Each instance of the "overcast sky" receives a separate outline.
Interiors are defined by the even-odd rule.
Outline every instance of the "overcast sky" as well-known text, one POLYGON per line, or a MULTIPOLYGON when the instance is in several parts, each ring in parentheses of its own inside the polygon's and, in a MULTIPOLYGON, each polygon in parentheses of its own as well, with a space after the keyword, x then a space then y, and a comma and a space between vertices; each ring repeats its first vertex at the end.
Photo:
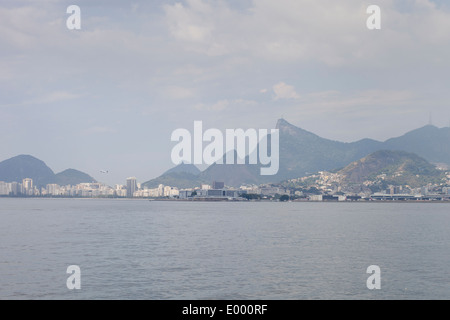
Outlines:
POLYGON ((175 143, 170 141, 171 132, 179 127, 193 131, 193 120, 202 120, 204 128, 273 128, 280 116, 295 125, 326 138, 348 142, 366 138, 384 140, 426 125, 431 111, 434 124, 439 127, 448 126, 450 118, 450 6, 444 1, 419 0, 343 1, 259 0, 120 1, 112 0, 46 1, 0 0, 0 161, 21 154, 30 154, 42 160, 56 172, 69 168, 79 169, 108 184, 123 183, 128 176, 136 176, 140 183, 153 178, 173 166, 169 155, 175 143), (371 3, 381 6, 381 30, 368 30, 366 9, 371 3), (67 7, 76 3, 81 9, 81 30, 70 30, 66 27, 67 7), (106 176, 99 170, 110 170, 106 176))

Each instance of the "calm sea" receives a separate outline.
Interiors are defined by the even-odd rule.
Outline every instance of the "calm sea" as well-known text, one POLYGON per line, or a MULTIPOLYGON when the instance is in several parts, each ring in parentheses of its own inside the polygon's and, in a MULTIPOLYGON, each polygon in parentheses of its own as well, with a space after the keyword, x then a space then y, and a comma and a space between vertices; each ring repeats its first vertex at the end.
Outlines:
POLYGON ((221 202, 217 203, 165 202, 137 200, 67 199, 19 199, 1 198, 0 203, 0 299, 296 299, 450 299, 450 205, 439 203, 299 203, 221 202), (81 272, 81 290, 69 290, 65 283, 69 276, 66 272, 69 265, 79 265, 81 272), (381 268, 381 290, 369 290, 365 283, 370 275, 365 272, 371 264, 381 268))

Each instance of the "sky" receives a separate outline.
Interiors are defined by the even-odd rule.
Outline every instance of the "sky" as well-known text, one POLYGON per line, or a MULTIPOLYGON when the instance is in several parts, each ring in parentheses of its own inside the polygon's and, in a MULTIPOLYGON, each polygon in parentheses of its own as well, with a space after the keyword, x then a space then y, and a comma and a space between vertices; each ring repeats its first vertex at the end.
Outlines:
POLYGON ((416 0, 344 1, 254 0, 119 1, 115 0, 44 1, 0 0, 0 161, 21 154, 30 154, 42 160, 57 173, 70 167, 80 170, 109 185, 124 184, 127 177, 135 176, 140 183, 154 178, 173 166, 170 155, 175 143, 170 141, 171 133, 177 128, 185 128, 192 132, 194 120, 202 120, 204 128, 255 128, 272 129, 280 118, 325 138, 348 142, 369 138, 383 141, 428 124, 431 113, 433 124, 439 127, 450 126, 450 4, 446 1, 416 0), (81 12, 81 30, 69 30, 66 25, 68 5, 79 5, 81 12), (369 30, 366 25, 368 6, 374 4, 381 8, 381 30, 369 30))

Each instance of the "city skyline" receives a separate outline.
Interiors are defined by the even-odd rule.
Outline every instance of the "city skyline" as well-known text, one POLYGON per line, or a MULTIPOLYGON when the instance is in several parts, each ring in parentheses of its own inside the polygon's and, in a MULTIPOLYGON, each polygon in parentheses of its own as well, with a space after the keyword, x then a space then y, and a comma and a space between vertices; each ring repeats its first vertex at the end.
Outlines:
MULTIPOLYGON (((285 201, 289 200, 298 201, 396 201, 450 201, 450 171, 445 172, 445 178, 438 183, 428 183, 415 188, 406 184, 402 185, 396 185, 388 184, 386 189, 375 192, 369 187, 377 184, 368 180, 358 185, 347 185, 342 174, 323 171, 316 174, 273 184, 243 184, 239 187, 230 187, 219 181, 214 181, 210 184, 193 185, 188 188, 181 188, 160 184, 155 188, 149 188, 137 182, 135 177, 128 177, 125 185, 118 184, 113 187, 97 182, 89 182, 72 185, 61 185, 53 183, 40 187, 34 187, 32 178, 24 178, 21 183, 17 181, 9 182, 0 181, 0 196, 13 197, 38 197, 93 198, 137 198, 210 201, 227 200, 242 201, 256 200, 285 201)), ((377 178, 385 179, 387 174, 381 174, 377 178)), ((444 174, 445 169, 440 169, 444 174)))

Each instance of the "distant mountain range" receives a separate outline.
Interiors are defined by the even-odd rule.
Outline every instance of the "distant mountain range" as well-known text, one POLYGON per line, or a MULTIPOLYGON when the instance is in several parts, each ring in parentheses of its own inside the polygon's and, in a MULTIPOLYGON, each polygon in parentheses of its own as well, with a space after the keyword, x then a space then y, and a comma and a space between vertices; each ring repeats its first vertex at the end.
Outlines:
POLYGON ((296 178, 320 171, 327 171, 345 167, 350 163, 365 157, 374 152, 381 150, 398 150, 416 154, 433 163, 442 163, 450 165, 450 128, 440 128, 430 125, 411 131, 400 137, 393 138, 383 142, 370 139, 365 139, 350 143, 346 143, 322 138, 315 134, 295 126, 283 119, 279 119, 276 126, 280 134, 280 167, 278 173, 272 176, 260 176, 259 165, 241 165, 213 164, 204 171, 196 174, 194 171, 186 172, 182 169, 187 166, 191 168, 196 166, 183 164, 183 168, 177 168, 175 173, 169 171, 157 178, 143 183, 147 186, 153 187, 160 183, 162 184, 180 187, 195 186, 201 183, 210 183, 214 181, 224 181, 227 186, 238 186, 242 184, 255 184, 275 182, 296 178), (177 185, 177 178, 181 179, 177 185))
POLYGON ((144 186, 150 188, 156 188, 160 184, 182 188, 189 188, 203 184, 211 184, 212 181, 227 181, 227 185, 238 186, 244 181, 248 183, 258 183, 259 175, 259 167, 255 165, 222 165, 214 164, 212 165, 202 172, 193 164, 181 164, 167 171, 157 178, 148 181, 142 184, 144 186))
POLYGON ((96 180, 87 174, 74 169, 68 169, 56 174, 42 161, 30 155, 20 155, 0 162, 0 181, 9 182, 22 182, 23 179, 28 178, 33 179, 33 184, 38 187, 44 186, 47 184, 55 183, 61 185, 75 185, 81 183, 85 183, 96 182, 96 180))
POLYGON ((344 167, 351 163, 379 150, 395 150, 404 151, 415 154, 424 158, 429 162, 450 164, 450 128, 444 128, 440 129, 430 125, 411 131, 400 137, 390 139, 384 142, 369 139, 365 139, 351 143, 346 143, 325 139, 309 132, 296 127, 283 120, 278 120, 277 127, 280 131, 280 170, 278 175, 281 180, 303 176, 308 173, 312 173, 323 170, 331 170, 344 167))
MULTIPOLYGON (((250 184, 273 183, 296 178, 320 171, 338 170, 375 152, 382 150, 396 150, 412 153, 431 163, 438 163, 450 165, 450 128, 439 128, 430 125, 411 131, 400 137, 393 138, 384 142, 368 139, 347 143, 326 139, 288 123, 285 119, 279 119, 276 126, 280 134, 280 165, 278 173, 272 176, 260 176, 260 166, 244 164, 237 165, 217 164, 212 165, 202 172, 194 165, 184 163, 169 170, 157 178, 147 181, 142 185, 152 188, 162 184, 182 188, 187 188, 214 181, 222 181, 229 186, 239 186, 243 184, 250 184)), ((30 155, 20 155, 0 162, 0 181, 10 182, 15 181, 21 182, 25 178, 32 178, 35 186, 44 186, 50 183, 65 185, 69 184, 74 185, 85 182, 96 182, 96 180, 87 174, 74 169, 69 169, 56 174, 42 161, 30 155)))

